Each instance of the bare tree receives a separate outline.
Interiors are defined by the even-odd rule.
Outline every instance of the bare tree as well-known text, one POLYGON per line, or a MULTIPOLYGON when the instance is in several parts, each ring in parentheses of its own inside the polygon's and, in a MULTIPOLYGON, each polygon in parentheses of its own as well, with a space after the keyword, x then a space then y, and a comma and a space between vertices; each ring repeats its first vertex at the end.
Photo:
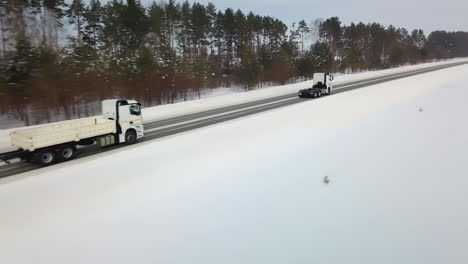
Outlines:
POLYGON ((320 28, 320 24, 325 20, 322 18, 316 18, 318 19, 311 20, 311 21, 309 24, 309 32, 307 36, 307 40, 308 39, 313 43, 314 43, 319 40, 320 36, 319 34, 320 28))

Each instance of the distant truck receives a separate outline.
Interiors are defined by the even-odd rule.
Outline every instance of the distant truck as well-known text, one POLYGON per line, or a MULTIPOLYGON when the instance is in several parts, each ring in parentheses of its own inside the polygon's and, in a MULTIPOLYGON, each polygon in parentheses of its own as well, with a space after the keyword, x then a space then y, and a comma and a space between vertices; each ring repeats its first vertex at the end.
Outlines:
POLYGON ((77 146, 86 146, 96 144, 103 147, 121 143, 131 144, 135 143, 138 139, 144 136, 144 130, 141 112, 141 104, 134 100, 116 100, 102 100, 102 117, 81 119, 19 130, 10 133, 11 143, 18 150, 0 154, 0 159, 8 163, 13 159, 18 158, 24 161, 36 163, 45 166, 50 165, 58 161, 66 161, 74 158, 77 152, 77 146))
POLYGON ((330 95, 333 91, 333 83, 334 77, 332 74, 328 73, 315 73, 313 76, 313 83, 312 87, 307 89, 303 89, 298 92, 298 96, 302 98, 307 97, 312 97, 313 98, 320 97, 323 95, 330 95))

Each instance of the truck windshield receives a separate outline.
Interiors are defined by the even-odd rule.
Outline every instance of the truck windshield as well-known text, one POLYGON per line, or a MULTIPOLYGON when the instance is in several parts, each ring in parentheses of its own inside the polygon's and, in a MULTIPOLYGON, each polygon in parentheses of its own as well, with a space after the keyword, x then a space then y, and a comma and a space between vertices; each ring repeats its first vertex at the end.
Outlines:
POLYGON ((132 104, 130 107, 130 114, 133 115, 137 115, 137 116, 141 115, 141 109, 140 105, 136 104, 132 104))

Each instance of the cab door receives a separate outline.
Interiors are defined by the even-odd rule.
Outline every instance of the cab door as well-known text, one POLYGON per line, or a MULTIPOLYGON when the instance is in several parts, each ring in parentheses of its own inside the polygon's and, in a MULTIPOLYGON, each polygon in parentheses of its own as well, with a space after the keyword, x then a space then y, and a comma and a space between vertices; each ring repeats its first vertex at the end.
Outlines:
POLYGON ((333 90, 333 84, 334 76, 330 73, 328 73, 328 80, 327 87, 329 87, 330 94, 333 90))
POLYGON ((129 125, 133 127, 136 130, 137 134, 137 138, 140 138, 144 136, 143 118, 142 117, 141 104, 137 103, 133 104, 130 104, 129 111, 130 109, 130 115, 132 119, 130 120, 129 125))
POLYGON ((134 130, 138 139, 144 136, 143 122, 141 114, 141 108, 140 104, 134 103, 136 104, 123 105, 119 106, 119 123, 121 130, 119 137, 121 143, 125 142, 125 136, 128 130, 134 130))

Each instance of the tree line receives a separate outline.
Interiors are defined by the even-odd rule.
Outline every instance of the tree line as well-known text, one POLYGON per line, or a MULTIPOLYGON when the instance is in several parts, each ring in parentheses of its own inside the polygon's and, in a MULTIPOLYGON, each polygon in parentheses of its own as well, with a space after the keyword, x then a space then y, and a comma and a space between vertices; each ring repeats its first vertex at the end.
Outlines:
POLYGON ((300 78, 310 78, 315 71, 354 72, 369 69, 382 69, 409 63, 416 63, 429 60, 468 56, 468 33, 437 31, 426 36, 422 30, 417 29, 410 32, 404 28, 386 27, 377 23, 343 25, 337 17, 313 20, 309 23, 303 20, 290 26, 275 18, 232 9, 218 10, 215 5, 175 1, 155 2, 145 7, 137 0, 112 0, 104 2, 96 0, 1 0, 0 5, 0 95, 0 113, 12 115, 29 123, 52 121, 57 114, 63 119, 95 114, 97 108, 93 106, 102 99, 112 97, 129 97, 138 99, 146 105, 156 105, 186 100, 192 95, 199 95, 203 89, 235 85, 250 89, 269 84, 283 84, 300 78), (31 116, 30 112, 40 112, 39 117, 31 116))

